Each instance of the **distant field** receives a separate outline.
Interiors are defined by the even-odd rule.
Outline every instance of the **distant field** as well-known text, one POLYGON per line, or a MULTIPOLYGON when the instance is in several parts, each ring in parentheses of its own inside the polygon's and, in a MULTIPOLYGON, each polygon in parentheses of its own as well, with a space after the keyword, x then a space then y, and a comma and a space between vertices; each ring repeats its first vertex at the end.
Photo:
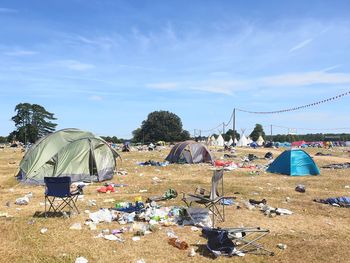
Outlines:
MULTIPOLYGON (((29 186, 18 184, 14 177, 18 169, 18 165, 23 155, 20 150, 8 149, 0 150, 0 212, 8 212, 13 218, 0 218, 0 262, 74 262, 77 256, 83 256, 91 262, 134 262, 142 257, 147 263, 162 262, 214 262, 207 252, 204 248, 206 241, 199 233, 191 231, 190 227, 170 227, 182 239, 186 241, 199 252, 194 258, 187 257, 187 251, 178 250, 167 243, 166 226, 154 233, 141 237, 140 241, 131 241, 132 233, 125 234, 126 241, 122 243, 93 238, 103 229, 111 230, 121 228, 117 221, 110 224, 98 224, 98 231, 91 231, 83 223, 88 217, 84 210, 96 211, 100 208, 109 208, 115 203, 103 203, 105 199, 113 198, 117 201, 133 201, 135 197, 142 195, 144 200, 149 196, 162 194, 169 188, 173 188, 179 192, 191 192, 198 184, 209 189, 212 172, 209 165, 170 165, 166 167, 139 167, 136 162, 151 160, 162 161, 170 149, 159 152, 139 152, 121 153, 123 162, 118 161, 118 167, 127 170, 128 175, 115 175, 113 182, 127 184, 127 187, 119 188, 116 193, 106 194, 99 194, 95 191, 102 183, 90 185, 85 188, 85 199, 77 203, 81 213, 68 219, 60 218, 33 218, 35 211, 45 211, 40 202, 44 202, 44 188, 40 186, 29 186), (33 198, 28 206, 16 206, 13 201, 29 192, 33 192, 33 198), (80 222, 84 228, 80 231, 68 229, 72 224, 80 222), (89 207, 86 202, 91 199, 97 200, 97 206, 89 207), (152 177, 159 177, 162 181, 157 184, 152 184, 152 177), (44 226, 49 230, 44 235, 39 232, 44 226), (147 189, 147 193, 139 193, 139 189, 147 189), (10 207, 5 206, 10 201, 10 207)), ((236 209, 236 205, 227 207, 226 222, 218 225, 227 227, 250 226, 259 226, 270 229, 271 234, 261 241, 264 245, 276 253, 274 257, 249 255, 244 257, 216 258, 215 262, 350 262, 350 209, 333 207, 312 202, 315 197, 350 196, 350 189, 344 187, 350 184, 350 170, 331 170, 321 169, 321 176, 291 177, 263 172, 259 175, 250 175, 250 169, 238 169, 238 170, 226 172, 224 178, 226 195, 232 195, 235 191, 239 203, 250 198, 257 199, 266 198, 269 205, 288 209, 294 212, 293 215, 270 218, 257 210, 250 211, 242 205, 242 209, 236 209), (307 193, 299 193, 294 190, 297 184, 305 184, 307 193), (287 244, 286 250, 281 250, 276 247, 278 243, 287 244), (287 197, 291 198, 289 202, 285 202, 287 197)), ((318 157, 313 158, 319 166, 332 163, 350 162, 349 148, 336 148, 329 150, 312 148, 306 150, 313 156, 317 152, 330 153, 334 156, 318 157)), ((270 149, 241 149, 237 148, 238 157, 232 160, 239 162, 242 156, 252 153, 262 158, 270 149)), ((177 199, 159 204, 170 206, 182 204, 180 194, 177 199)), ((276 156, 283 150, 273 149, 272 153, 276 156)), ((219 159, 225 152, 214 152, 219 159)), ((254 163, 267 164, 266 160, 258 160, 254 163)))

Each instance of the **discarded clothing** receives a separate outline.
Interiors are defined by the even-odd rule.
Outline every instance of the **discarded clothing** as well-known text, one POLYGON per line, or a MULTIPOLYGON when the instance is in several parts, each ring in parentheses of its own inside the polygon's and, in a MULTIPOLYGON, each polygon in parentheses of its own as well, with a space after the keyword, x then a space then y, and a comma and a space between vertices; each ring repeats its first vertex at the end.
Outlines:
POLYGON ((350 208, 350 197, 344 196, 340 197, 335 197, 324 199, 314 199, 315 203, 316 202, 327 204, 343 207, 347 207, 350 208))
POLYGON ((238 156, 234 154, 224 154, 224 156, 222 157, 227 158, 234 158, 238 156))
POLYGON ((169 162, 167 161, 163 162, 159 162, 151 160, 144 162, 137 163, 141 166, 157 166, 164 167, 169 165, 169 162))
POLYGON ((345 162, 347 163, 330 164, 322 167, 322 168, 329 169, 350 169, 350 162, 345 162))
POLYGON ((249 203, 253 205, 260 205, 261 204, 266 205, 267 201, 266 199, 261 199, 263 200, 259 201, 253 199, 249 199, 249 203))
POLYGON ((314 155, 316 156, 331 156, 333 155, 329 153, 327 154, 320 152, 319 152, 314 155))
POLYGON ((100 193, 115 192, 115 190, 113 186, 111 185, 107 185, 109 186, 104 186, 97 189, 98 192, 100 193))
POLYGON ((134 206, 132 203, 127 203, 127 205, 123 207, 118 207, 117 204, 115 210, 122 212, 130 213, 135 212, 141 212, 145 207, 143 203, 137 201, 134 206))
POLYGON ((234 162, 228 161, 226 161, 216 160, 214 164, 216 166, 223 167, 227 167, 232 166, 237 167, 237 166, 234 162))
POLYGON ((226 230, 217 229, 209 228, 203 228, 202 231, 203 236, 208 240, 207 245, 208 250, 210 251, 216 256, 224 255, 225 256, 231 256, 234 250, 234 245, 232 241, 228 236, 228 231, 226 230))

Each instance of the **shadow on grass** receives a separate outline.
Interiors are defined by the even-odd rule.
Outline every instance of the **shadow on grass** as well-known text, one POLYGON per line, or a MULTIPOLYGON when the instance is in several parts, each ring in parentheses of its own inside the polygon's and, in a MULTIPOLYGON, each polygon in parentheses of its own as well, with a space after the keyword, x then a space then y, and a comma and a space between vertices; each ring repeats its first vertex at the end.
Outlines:
POLYGON ((200 254, 200 255, 210 259, 215 259, 217 258, 214 254, 209 251, 206 245, 202 244, 191 244, 191 246, 197 247, 196 253, 200 254))
POLYGON ((65 215, 63 212, 54 212, 50 211, 45 213, 46 212, 40 211, 36 211, 33 216, 35 218, 50 218, 63 217, 70 216, 70 213, 68 212, 67 211, 65 215))

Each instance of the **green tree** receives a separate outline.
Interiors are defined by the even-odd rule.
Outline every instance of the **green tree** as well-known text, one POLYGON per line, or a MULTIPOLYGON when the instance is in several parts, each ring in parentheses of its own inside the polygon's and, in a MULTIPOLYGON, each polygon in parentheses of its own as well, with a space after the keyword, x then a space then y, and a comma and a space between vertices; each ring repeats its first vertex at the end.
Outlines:
POLYGON ((8 141, 8 137, 0 136, 0 143, 6 143, 8 141))
POLYGON ((263 136, 261 137, 265 138, 265 133, 261 124, 256 124, 254 129, 250 135, 250 138, 254 141, 255 141, 260 137, 258 136, 263 136))
POLYGON ((43 106, 37 104, 21 103, 16 105, 15 109, 16 115, 12 117, 12 121, 13 120, 17 129, 9 134, 9 139, 13 140, 14 139, 18 140, 22 142, 29 142, 34 143, 37 139, 50 133, 55 131, 57 124, 50 121, 56 120, 53 113, 48 112, 43 106))
MULTIPOLYGON (((223 133, 223 137, 225 141, 229 141, 231 136, 233 139, 233 131, 234 130, 230 129, 224 134, 223 133)), ((240 138, 240 136, 238 132, 236 130, 235 133, 235 137, 238 141, 240 138)))
POLYGON ((144 143, 152 142, 160 141, 160 140, 169 142, 176 141, 181 141, 189 139, 190 135, 188 131, 182 129, 182 123, 180 118, 175 114, 168 111, 154 111, 148 115, 147 119, 143 121, 141 127, 133 131, 133 142, 146 142, 144 143))

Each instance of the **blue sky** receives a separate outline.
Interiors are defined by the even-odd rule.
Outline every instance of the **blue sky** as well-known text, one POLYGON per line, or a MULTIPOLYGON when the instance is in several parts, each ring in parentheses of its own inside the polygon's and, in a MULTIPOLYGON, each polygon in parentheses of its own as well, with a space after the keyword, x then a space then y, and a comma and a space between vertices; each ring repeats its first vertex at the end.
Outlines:
MULTIPOLYGON (((63 0, 37 1, 1 0, 0 5, 0 130, 0 135, 6 135, 15 128, 11 120, 16 103, 25 102, 41 104, 58 118, 58 129, 72 127, 88 130, 101 135, 114 135, 125 138, 131 137, 131 133, 153 110, 169 110, 181 117, 184 127, 192 133, 194 129, 208 130, 228 120, 234 107, 257 111, 270 111, 293 107, 324 99, 350 90, 350 1, 175 1, 137 0, 133 1, 101 0, 63 0)), ((251 130, 257 122, 269 128, 270 124, 298 128, 297 133, 310 132, 304 128, 323 129, 350 127, 349 106, 349 96, 333 102, 296 112, 272 115, 254 115, 239 112, 236 117, 238 130, 242 129, 251 130)), ((275 127, 274 133, 286 132, 286 129, 275 127)), ((346 129, 340 132, 350 132, 346 129)))

